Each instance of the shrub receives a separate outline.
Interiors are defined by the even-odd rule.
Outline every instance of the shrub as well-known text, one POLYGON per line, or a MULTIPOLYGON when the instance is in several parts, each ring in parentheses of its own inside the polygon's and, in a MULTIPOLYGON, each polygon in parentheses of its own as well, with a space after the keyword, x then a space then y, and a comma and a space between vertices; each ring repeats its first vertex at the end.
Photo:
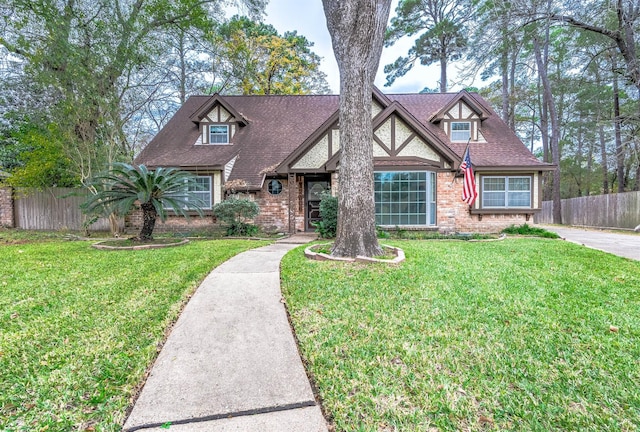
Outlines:
POLYGON ((227 225, 227 235, 250 236, 257 234, 258 227, 247 222, 256 217, 259 213, 259 209, 258 204, 251 200, 231 197, 217 204, 213 208, 213 213, 223 224, 227 225))
POLYGON ((321 195, 320 210, 320 214, 321 220, 314 224, 317 233, 323 238, 334 238, 336 235, 338 211, 338 202, 337 197, 332 196, 329 192, 325 192, 321 195))
POLYGON ((559 235, 553 232, 551 232, 542 228, 533 227, 526 224, 520 226, 512 225, 504 229, 502 232, 506 234, 522 235, 529 236, 535 236, 549 238, 559 238, 559 235))

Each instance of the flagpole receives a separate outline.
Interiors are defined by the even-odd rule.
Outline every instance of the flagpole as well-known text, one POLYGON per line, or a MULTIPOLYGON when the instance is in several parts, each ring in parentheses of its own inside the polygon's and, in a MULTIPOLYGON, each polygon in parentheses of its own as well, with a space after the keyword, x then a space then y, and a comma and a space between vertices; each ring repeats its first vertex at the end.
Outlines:
MULTIPOLYGON (((463 153, 462 159, 464 162, 464 159, 468 151, 469 150, 471 137, 469 137, 465 150, 463 153)), ((460 172, 460 165, 463 163, 461 162, 456 171, 454 174, 451 184, 453 184, 455 181, 456 177, 460 172)))

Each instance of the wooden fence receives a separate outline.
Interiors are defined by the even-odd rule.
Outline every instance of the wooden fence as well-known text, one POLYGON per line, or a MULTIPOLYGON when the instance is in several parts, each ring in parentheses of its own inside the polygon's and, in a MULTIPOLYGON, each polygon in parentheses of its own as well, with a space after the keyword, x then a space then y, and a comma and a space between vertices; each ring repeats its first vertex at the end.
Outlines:
MULTIPOLYGON (((633 229, 640 224, 640 191, 581 197, 562 200, 561 208, 562 218, 562 223, 566 225, 586 226, 608 228, 616 228, 633 229)), ((534 217, 535 223, 553 223, 553 202, 546 201, 542 203, 542 211, 534 217)))
MULTIPOLYGON (((15 191, 14 211, 15 223, 16 228, 39 230, 63 230, 80 231, 84 229, 83 224, 88 218, 80 209, 80 204, 85 201, 87 192, 81 189, 63 188, 50 188, 42 191, 28 190, 24 189, 15 191)), ((110 231, 109 219, 102 218, 89 227, 89 231, 110 231)), ((119 221, 121 230, 124 226, 124 221, 119 221)))

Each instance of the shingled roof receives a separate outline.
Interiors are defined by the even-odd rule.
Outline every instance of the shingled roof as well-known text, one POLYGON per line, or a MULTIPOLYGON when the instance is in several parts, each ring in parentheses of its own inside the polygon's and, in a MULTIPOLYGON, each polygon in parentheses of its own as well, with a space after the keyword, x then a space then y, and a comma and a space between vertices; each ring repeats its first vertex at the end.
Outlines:
MULTIPOLYGON (((266 173, 272 171, 326 122, 338 109, 340 99, 336 95, 236 96, 192 96, 145 148, 136 159, 136 163, 150 167, 173 166, 192 171, 221 170, 231 160, 237 156, 231 175, 225 180, 245 184, 248 189, 261 188, 266 173), (202 107, 208 107, 214 98, 233 108, 235 114, 242 116, 244 125, 240 125, 231 145, 195 145, 201 134, 193 115, 202 114, 202 107)), ((553 169, 552 165, 538 161, 517 137, 482 98, 475 93, 465 93, 466 97, 470 97, 487 117, 482 123, 481 132, 487 142, 471 143, 472 159, 476 170, 503 169, 519 169, 540 170, 553 169)), ((420 123, 430 135, 444 143, 460 160, 467 144, 450 142, 443 130, 435 123, 430 120, 456 98, 460 98, 460 93, 407 94, 386 95, 389 101, 398 103, 420 123)))

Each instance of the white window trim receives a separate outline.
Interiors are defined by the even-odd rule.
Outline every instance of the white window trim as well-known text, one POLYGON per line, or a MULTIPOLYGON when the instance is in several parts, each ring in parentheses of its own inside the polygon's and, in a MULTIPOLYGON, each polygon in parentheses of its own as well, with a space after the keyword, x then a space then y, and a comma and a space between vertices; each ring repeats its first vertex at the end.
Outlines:
MULTIPOLYGON (((450 138, 451 142, 467 142, 472 136, 472 122, 470 121, 452 121, 449 126, 450 138), (465 139, 459 140, 453 139, 453 132, 454 134, 453 125, 455 124, 466 124, 469 126, 468 133, 469 131, 469 136, 465 139)), ((455 131, 458 132, 460 131, 455 131)))
POLYGON ((203 193, 208 192, 209 198, 209 206, 207 207, 203 207, 204 210, 208 210, 212 209, 213 205, 213 180, 212 176, 195 176, 196 179, 203 178, 208 178, 209 180, 209 190, 207 191, 204 190, 200 191, 190 191, 192 192, 203 193))
MULTIPOLYGON (((425 192, 426 196, 426 224, 387 225, 378 225, 383 228, 392 228, 396 227, 405 228, 426 228, 424 227, 432 228, 437 226, 437 216, 438 208, 437 204, 438 200, 437 193, 437 172, 426 170, 396 170, 390 171, 380 170, 378 171, 374 171, 374 175, 380 173, 426 173, 426 185, 427 187, 425 192), (435 203, 433 215, 431 215, 431 196, 435 193, 435 203), (431 224, 431 219, 433 219, 435 223, 431 224)), ((375 202, 375 186, 374 188, 374 204, 375 202)))
MULTIPOLYGON (((226 145, 230 144, 230 133, 231 127, 227 124, 207 124, 208 142, 209 145, 226 145), (226 128, 226 142, 212 142, 211 137, 211 131, 213 127, 222 127, 226 128)), ((223 135, 221 134, 215 134, 218 135, 223 135)))
MULTIPOLYGON (((482 208, 491 209, 529 209, 533 208, 533 199, 532 195, 533 189, 533 180, 532 176, 501 176, 495 175, 493 176, 482 176, 481 185, 482 208), (509 191, 508 187, 509 183, 509 179, 529 179, 529 205, 525 206, 509 206, 508 203, 509 191), (503 192, 505 196, 505 206, 489 206, 485 204, 485 179, 491 179, 493 178, 499 178, 505 180, 505 189, 503 192)), ((495 193, 503 191, 488 191, 495 193)), ((524 191, 517 191, 520 192, 526 192, 524 191)))

